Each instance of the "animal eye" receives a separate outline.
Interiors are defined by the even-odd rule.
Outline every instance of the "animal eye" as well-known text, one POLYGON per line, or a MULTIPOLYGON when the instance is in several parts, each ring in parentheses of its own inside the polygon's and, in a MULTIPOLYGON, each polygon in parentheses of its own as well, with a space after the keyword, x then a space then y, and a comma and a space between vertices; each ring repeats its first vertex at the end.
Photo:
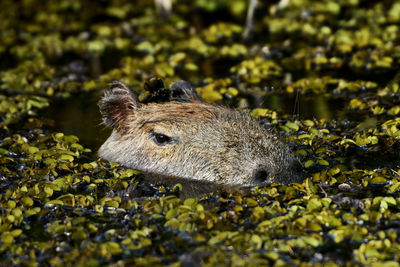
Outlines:
POLYGON ((164 145, 170 142, 171 140, 172 139, 168 136, 163 134, 157 133, 152 132, 151 135, 152 139, 154 140, 157 145, 164 145))

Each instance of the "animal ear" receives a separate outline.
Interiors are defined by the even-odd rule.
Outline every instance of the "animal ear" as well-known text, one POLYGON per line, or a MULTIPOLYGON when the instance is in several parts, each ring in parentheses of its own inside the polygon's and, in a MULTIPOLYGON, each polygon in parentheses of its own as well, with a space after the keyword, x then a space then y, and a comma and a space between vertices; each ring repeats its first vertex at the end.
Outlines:
POLYGON ((202 101, 201 97, 197 93, 195 88, 191 86, 188 82, 182 80, 176 82, 171 85, 172 97, 177 100, 180 101, 186 102, 187 101, 202 101))
POLYGON ((110 89, 102 98, 99 102, 98 105, 103 118, 104 123, 108 126, 115 129, 120 130, 124 128, 126 118, 135 110, 139 107, 138 99, 136 94, 132 91, 123 83, 118 81, 114 81, 111 85, 110 89))

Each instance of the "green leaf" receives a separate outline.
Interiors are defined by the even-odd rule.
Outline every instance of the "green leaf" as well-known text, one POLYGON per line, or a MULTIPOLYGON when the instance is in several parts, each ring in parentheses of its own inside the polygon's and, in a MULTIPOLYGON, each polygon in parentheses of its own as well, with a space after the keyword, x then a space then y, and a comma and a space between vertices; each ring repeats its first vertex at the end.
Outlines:
POLYGON ((63 154, 61 155, 60 155, 58 159, 62 161, 67 161, 72 162, 74 161, 74 157, 68 154, 63 154))
POLYGON ((329 162, 325 160, 321 159, 319 159, 317 163, 320 165, 325 166, 329 166, 329 162))
POLYGON ((5 243, 6 244, 10 244, 12 243, 14 239, 13 235, 9 232, 3 232, 1 236, 1 242, 5 243))
POLYGON ((316 164, 315 163, 313 160, 309 160, 304 163, 305 168, 308 168, 316 164))
POLYGON ((381 176, 377 176, 379 177, 374 177, 370 182, 371 184, 375 184, 386 183, 387 181, 387 179, 381 176))
POLYGON ((305 236, 301 238, 309 245, 314 246, 312 247, 317 247, 321 245, 323 243, 318 239, 313 237, 305 236))
POLYGON ((307 209, 312 211, 316 211, 320 210, 323 206, 320 200, 321 199, 311 198, 307 203, 307 209))
POLYGON ((295 131, 298 131, 299 130, 299 126, 295 123, 291 122, 287 122, 285 125, 289 128, 295 131))
POLYGON ((34 202, 33 201, 30 197, 25 197, 22 199, 22 203, 25 204, 23 205, 29 207, 33 205, 34 202))
POLYGON ((174 217, 176 217, 177 213, 177 210, 175 209, 171 209, 166 213, 165 217, 168 221, 169 220, 174 217))

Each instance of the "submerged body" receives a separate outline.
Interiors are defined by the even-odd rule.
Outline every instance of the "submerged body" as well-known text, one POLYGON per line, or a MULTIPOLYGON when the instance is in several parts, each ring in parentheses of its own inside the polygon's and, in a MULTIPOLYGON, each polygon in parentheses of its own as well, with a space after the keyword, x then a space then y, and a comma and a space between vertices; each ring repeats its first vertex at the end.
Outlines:
POLYGON ((105 123, 114 129, 112 134, 102 146, 99 151, 99 156, 107 160, 117 162, 125 166, 145 172, 204 182, 230 185, 249 186, 272 183, 287 183, 299 181, 300 163, 290 150, 289 147, 247 114, 220 106, 209 104, 201 101, 195 90, 186 82, 181 81, 172 85, 171 89, 178 93, 179 97, 163 103, 157 103, 139 104, 136 96, 123 84, 119 82, 113 83, 111 90, 105 95, 99 103, 100 109, 105 123))

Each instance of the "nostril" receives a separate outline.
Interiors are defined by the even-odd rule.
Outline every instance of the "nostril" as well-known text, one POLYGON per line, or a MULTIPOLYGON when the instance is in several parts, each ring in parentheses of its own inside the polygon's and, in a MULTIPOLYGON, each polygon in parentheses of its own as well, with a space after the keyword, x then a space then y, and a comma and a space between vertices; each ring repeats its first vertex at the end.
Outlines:
POLYGON ((268 177, 268 172, 264 170, 259 170, 255 173, 254 178, 254 180, 258 183, 263 183, 267 181, 268 177))

